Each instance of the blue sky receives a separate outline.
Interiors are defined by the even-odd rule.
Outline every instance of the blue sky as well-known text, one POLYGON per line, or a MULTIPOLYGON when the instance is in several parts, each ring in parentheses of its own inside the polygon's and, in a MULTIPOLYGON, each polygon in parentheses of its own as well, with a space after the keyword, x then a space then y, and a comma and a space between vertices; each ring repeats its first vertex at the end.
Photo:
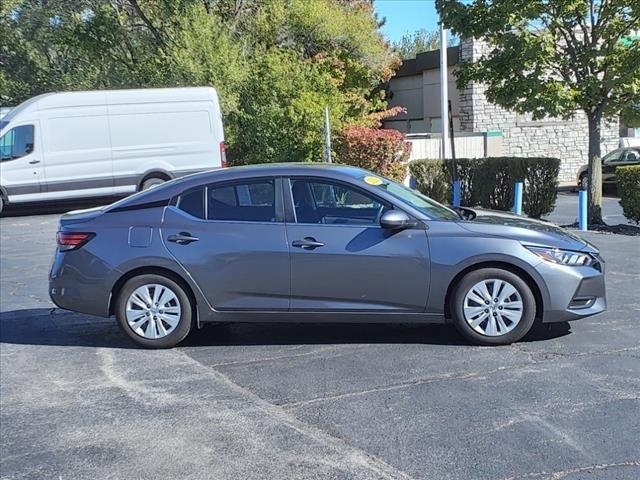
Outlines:
POLYGON ((434 31, 438 29, 438 17, 434 0, 374 0, 374 7, 379 17, 386 17, 387 23, 382 29, 389 40, 396 41, 400 40, 404 33, 412 33, 422 28, 434 31))

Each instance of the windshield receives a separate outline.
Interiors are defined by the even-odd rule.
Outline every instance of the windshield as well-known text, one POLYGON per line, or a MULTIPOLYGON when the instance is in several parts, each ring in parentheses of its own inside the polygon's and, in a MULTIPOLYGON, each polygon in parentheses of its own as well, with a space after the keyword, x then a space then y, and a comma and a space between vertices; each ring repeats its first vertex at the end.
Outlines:
POLYGON ((460 218, 456 211, 437 202, 417 191, 385 178, 370 176, 364 177, 365 183, 375 186, 386 191, 395 197, 424 213, 431 218, 443 220, 459 220, 460 218))

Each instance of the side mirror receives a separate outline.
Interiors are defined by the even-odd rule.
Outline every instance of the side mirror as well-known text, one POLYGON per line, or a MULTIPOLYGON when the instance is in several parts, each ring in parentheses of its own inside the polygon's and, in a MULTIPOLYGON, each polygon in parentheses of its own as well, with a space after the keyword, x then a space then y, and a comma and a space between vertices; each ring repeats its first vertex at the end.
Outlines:
POLYGON ((380 217, 380 224, 382 228, 386 229, 390 229, 397 230, 412 227, 416 225, 416 221, 414 220, 405 213, 399 210, 388 210, 380 217))

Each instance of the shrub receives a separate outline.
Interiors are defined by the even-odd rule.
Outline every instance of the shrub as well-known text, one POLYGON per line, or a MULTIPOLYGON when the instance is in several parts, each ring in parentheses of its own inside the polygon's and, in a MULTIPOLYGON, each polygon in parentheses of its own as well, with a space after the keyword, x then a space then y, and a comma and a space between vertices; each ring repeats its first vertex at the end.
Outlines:
POLYGON ((617 188, 620 199, 620 205, 622 206, 625 217, 639 225, 640 223, 640 165, 633 166, 621 166, 616 169, 616 176, 617 188))
MULTIPOLYGON (((510 210, 513 205, 515 182, 524 181, 523 211, 529 216, 539 218, 553 210, 557 193, 559 167, 560 161, 554 158, 489 157, 477 159, 455 159, 456 173, 461 185, 461 204, 467 206, 478 206, 498 210, 510 210)), ((449 160, 417 160, 410 163, 411 176, 415 178, 417 189, 440 202, 450 203, 453 161, 449 160)))
POLYGON ((335 149, 337 160, 342 163, 366 169, 400 182, 405 179, 407 172, 407 162, 411 149, 411 144, 405 140, 405 136, 399 131, 387 129, 378 129, 356 126, 350 126, 345 128, 335 141, 335 149))
POLYGON ((443 203, 449 203, 450 199, 450 183, 445 167, 445 163, 441 160, 416 160, 409 163, 409 168, 410 174, 415 180, 417 190, 437 201, 443 203))

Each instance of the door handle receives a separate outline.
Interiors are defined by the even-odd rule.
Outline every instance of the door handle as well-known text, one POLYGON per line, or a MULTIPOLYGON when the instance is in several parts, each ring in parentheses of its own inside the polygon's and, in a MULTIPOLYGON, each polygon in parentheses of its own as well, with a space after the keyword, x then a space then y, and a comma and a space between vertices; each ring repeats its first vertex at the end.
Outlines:
POLYGON ((310 250, 326 245, 322 242, 317 241, 312 237, 306 237, 302 240, 296 240, 292 242, 292 246, 295 247, 310 250))
POLYGON ((40 163, 40 161, 38 160, 32 160, 28 162, 30 163, 28 164, 32 165, 40 163))
POLYGON ((200 239, 197 237, 193 237, 190 233, 186 232, 181 232, 178 234, 173 234, 168 236, 167 240, 170 242, 176 243, 180 245, 186 245, 192 242, 198 241, 200 239))

